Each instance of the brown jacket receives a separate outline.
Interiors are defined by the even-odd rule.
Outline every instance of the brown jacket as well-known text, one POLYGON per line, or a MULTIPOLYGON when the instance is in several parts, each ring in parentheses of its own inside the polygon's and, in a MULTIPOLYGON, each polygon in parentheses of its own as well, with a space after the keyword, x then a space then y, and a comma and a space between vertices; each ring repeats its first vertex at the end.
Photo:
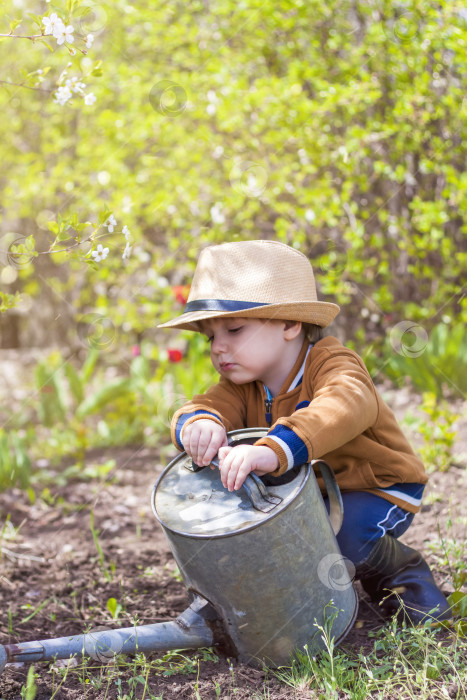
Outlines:
MULTIPOLYGON (((355 490, 372 492, 412 512, 417 512, 420 506, 380 490, 398 484, 412 483, 425 484, 427 477, 422 462, 414 453, 398 425, 394 415, 378 393, 362 360, 355 352, 345 347, 335 337, 325 337, 311 348, 306 361, 302 382, 292 390, 287 391, 303 363, 309 345, 305 342, 295 365, 272 404, 272 424, 269 431, 274 435, 287 428, 302 442, 308 453, 308 461, 321 457, 332 466, 341 490, 355 490), (302 401, 304 406, 296 409, 302 401)), ((267 426, 265 414, 265 390, 261 381, 237 385, 221 377, 218 384, 212 387, 203 395, 198 395, 176 412, 172 421, 172 439, 177 447, 176 426, 181 416, 199 411, 185 421, 185 425, 197 419, 209 417, 222 423, 228 431, 249 427, 267 426), (209 412, 210 416, 203 415, 203 411, 209 412)), ((280 466, 273 475, 282 474, 291 465, 280 441, 267 436, 256 443, 269 446, 277 453, 280 466)))

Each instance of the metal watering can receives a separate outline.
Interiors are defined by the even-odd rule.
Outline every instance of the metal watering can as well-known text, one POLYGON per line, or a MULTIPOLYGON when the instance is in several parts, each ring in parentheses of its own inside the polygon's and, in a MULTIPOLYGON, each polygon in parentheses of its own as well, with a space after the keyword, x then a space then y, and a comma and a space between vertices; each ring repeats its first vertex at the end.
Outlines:
MULTIPOLYGON (((323 642, 315 624, 323 625, 334 616, 331 632, 337 644, 343 639, 352 625, 357 611, 357 598, 335 537, 342 523, 343 510, 341 496, 331 468, 320 459, 280 478, 259 479, 252 473, 245 481, 243 489, 229 493, 222 485, 218 471, 207 468, 193 475, 191 460, 185 452, 170 464, 161 476, 153 494, 153 509, 164 530, 188 591, 208 601, 223 621, 226 633, 239 659, 248 663, 260 661, 276 666, 288 663, 295 648, 308 644, 310 650, 322 648, 323 642), (319 467, 327 488, 330 504, 329 517, 311 466, 319 467), (265 487, 264 481, 274 485, 265 487)), ((268 432, 263 427, 229 432, 229 444, 252 443, 268 432)))
MULTIPOLYGON (((175 621, 111 630, 95 631, 81 635, 0 646, 0 673, 8 662, 46 660, 86 655, 104 662, 119 653, 129 654, 174 649, 191 649, 216 645, 226 654, 253 665, 264 662, 273 667, 289 663, 295 649, 307 645, 311 654, 324 647, 324 641, 319 628, 327 625, 336 645, 342 641, 352 626, 357 612, 357 597, 335 537, 342 523, 343 511, 341 495, 331 468, 322 460, 315 460, 278 478, 249 475, 240 491, 228 492, 222 485, 218 470, 199 469, 185 452, 168 464, 155 486, 152 495, 153 510, 166 535, 192 601, 191 605, 175 621), (313 470, 315 466, 320 468, 329 497, 330 511, 328 516, 313 470)), ((265 428, 235 430, 228 434, 229 444, 252 443, 268 432, 265 428)))

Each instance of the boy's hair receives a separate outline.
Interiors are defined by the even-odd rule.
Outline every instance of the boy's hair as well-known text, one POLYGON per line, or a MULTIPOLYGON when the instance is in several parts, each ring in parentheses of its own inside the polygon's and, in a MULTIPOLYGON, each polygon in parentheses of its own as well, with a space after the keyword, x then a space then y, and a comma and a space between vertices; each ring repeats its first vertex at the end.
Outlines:
POLYGON ((315 324, 306 323, 302 323, 302 327, 305 332, 305 336, 311 343, 315 343, 322 339, 324 336, 322 327, 315 324))

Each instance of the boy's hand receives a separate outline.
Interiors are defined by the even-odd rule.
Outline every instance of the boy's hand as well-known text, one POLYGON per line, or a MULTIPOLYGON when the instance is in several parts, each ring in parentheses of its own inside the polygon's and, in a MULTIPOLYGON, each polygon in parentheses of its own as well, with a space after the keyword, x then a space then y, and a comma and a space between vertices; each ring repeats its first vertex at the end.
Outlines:
POLYGON ((195 463, 200 466, 208 466, 221 447, 227 445, 227 436, 225 428, 214 421, 209 419, 199 419, 190 424, 183 429, 181 441, 185 450, 192 458, 195 463))
POLYGON ((258 476, 275 471, 279 465, 279 459, 273 450, 266 446, 244 445, 239 445, 232 447, 228 446, 219 448, 219 461, 222 484, 230 491, 239 489, 250 472, 254 471, 258 476))

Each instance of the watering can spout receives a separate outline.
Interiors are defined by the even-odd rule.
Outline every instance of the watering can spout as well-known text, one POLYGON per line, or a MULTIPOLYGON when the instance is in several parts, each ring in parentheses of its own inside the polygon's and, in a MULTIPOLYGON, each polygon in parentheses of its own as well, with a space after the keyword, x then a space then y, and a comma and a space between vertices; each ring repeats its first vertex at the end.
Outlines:
POLYGON ((202 598, 197 596, 189 607, 175 621, 111 630, 95 630, 85 634, 45 640, 5 645, 0 645, 0 674, 7 663, 22 662, 31 662, 88 656, 102 662, 109 661, 117 654, 136 654, 142 652, 164 651, 176 649, 193 649, 212 646, 214 642, 212 628, 217 618, 214 608, 202 598))

